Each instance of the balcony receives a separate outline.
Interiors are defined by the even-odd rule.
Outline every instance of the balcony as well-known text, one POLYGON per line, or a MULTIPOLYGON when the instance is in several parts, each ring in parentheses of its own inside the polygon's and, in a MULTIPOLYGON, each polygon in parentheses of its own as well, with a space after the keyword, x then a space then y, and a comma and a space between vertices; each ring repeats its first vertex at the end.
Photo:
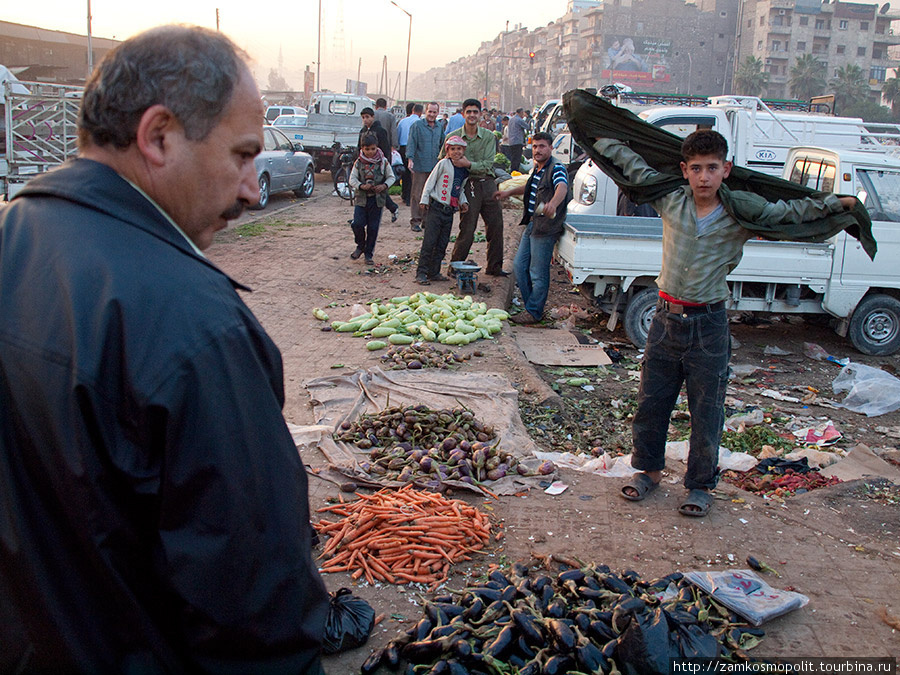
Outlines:
POLYGON ((876 33, 872 39, 873 44, 900 45, 900 35, 897 35, 885 33, 876 33))
POLYGON ((768 32, 771 34, 791 34, 793 28, 789 25, 778 25, 770 23, 768 27, 768 32))

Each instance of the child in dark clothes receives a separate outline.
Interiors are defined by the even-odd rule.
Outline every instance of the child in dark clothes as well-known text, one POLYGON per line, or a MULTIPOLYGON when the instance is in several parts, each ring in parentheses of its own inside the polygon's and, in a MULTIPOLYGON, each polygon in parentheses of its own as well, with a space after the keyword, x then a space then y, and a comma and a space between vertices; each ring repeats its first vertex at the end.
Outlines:
POLYGON ((349 185, 356 193, 352 227, 357 248, 349 256, 355 260, 364 254, 367 265, 373 263, 373 254, 388 188, 396 181, 389 162, 377 144, 377 139, 373 134, 363 137, 360 155, 350 172, 349 185))

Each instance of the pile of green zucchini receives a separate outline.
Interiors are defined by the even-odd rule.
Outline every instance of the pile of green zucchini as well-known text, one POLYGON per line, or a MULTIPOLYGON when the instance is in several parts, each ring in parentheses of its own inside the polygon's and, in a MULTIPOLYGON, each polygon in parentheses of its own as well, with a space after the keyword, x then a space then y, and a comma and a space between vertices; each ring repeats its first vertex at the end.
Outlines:
POLYGON ((629 674, 651 675, 670 672, 670 658, 718 658, 728 663, 746 660, 745 650, 757 645, 765 633, 753 627, 697 589, 678 572, 647 582, 631 569, 616 575, 605 564, 566 569, 558 574, 531 573, 527 566, 515 563, 509 570, 491 572, 487 581, 435 598, 425 604, 423 619, 368 657, 359 672, 368 675, 383 667, 397 672, 405 664, 405 673, 424 675, 496 675, 629 674))
POLYGON ((331 328, 338 332, 352 333, 354 337, 368 337, 377 338, 367 343, 367 348, 372 351, 384 348, 389 344, 406 345, 416 341, 435 342, 450 345, 465 345, 482 338, 489 339, 502 330, 502 322, 508 319, 508 312, 497 308, 488 308, 485 302, 475 302, 471 296, 460 298, 451 293, 439 295, 431 293, 414 293, 413 295, 396 297, 385 303, 372 302, 369 306, 370 311, 344 322, 332 321, 331 328))

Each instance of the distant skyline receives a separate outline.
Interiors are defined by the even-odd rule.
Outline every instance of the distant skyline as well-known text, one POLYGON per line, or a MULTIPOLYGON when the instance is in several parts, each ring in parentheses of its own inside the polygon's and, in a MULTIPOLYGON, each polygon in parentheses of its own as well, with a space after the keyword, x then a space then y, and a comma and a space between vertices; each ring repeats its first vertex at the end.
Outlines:
MULTIPOLYGON (((266 85, 270 68, 279 69, 279 52, 283 63, 281 73, 291 87, 302 90, 305 67, 316 72, 318 0, 302 0, 280 11, 278 2, 256 4, 231 0, 203 2, 162 0, 147 5, 124 3, 119 0, 91 0, 93 36, 122 40, 153 26, 168 23, 196 24, 216 28, 216 9, 219 9, 219 27, 254 59, 254 71, 261 86, 266 85)), ((396 86, 398 75, 406 70, 409 16, 386 0, 322 0, 322 87, 342 91, 347 77, 355 78, 361 60, 361 80, 368 83, 369 91, 377 91, 385 55, 391 87, 396 86)), ((395 0, 399 6, 412 14, 412 43, 410 51, 410 82, 417 74, 475 52, 482 42, 491 40, 508 27, 510 31, 519 23, 532 30, 556 20, 566 12, 566 0, 553 0, 543 3, 486 3, 470 0, 437 3, 420 0, 395 0)), ((2 20, 80 34, 87 33, 87 3, 68 0, 40 0, 33 4, 25 2, 5 3, 2 20)), ((400 96, 404 78, 401 74, 400 96)))

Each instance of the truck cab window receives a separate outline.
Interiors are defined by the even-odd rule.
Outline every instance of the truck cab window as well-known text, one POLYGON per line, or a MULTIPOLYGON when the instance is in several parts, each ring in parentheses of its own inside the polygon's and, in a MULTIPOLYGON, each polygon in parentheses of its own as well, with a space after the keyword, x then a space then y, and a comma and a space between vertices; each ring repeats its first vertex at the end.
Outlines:
POLYGON ((880 171, 872 169, 857 169, 856 177, 859 188, 866 191, 865 205, 870 215, 873 220, 885 220, 893 222, 900 222, 900 172, 880 171))

